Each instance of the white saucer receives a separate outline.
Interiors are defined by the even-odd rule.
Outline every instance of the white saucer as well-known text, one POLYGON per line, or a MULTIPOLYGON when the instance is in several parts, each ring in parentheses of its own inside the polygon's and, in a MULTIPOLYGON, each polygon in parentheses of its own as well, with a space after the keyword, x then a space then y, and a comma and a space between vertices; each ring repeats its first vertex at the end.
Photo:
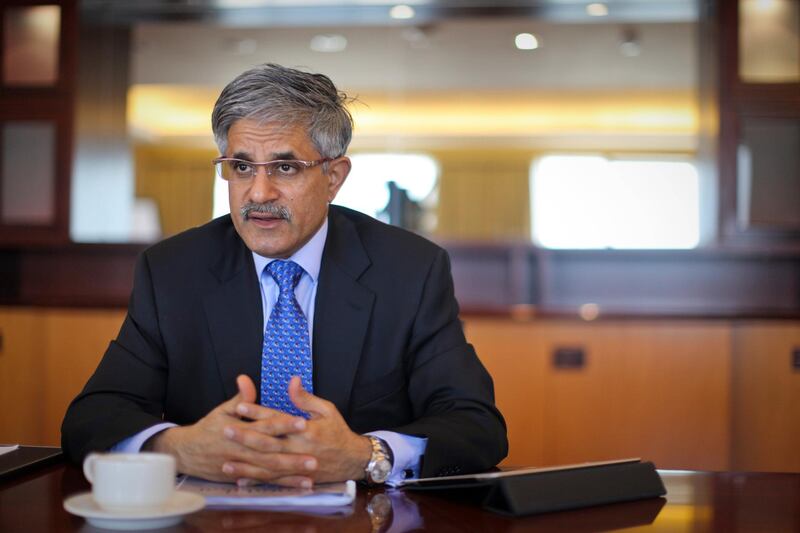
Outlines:
POLYGON ((161 506, 121 512, 113 512, 102 509, 97 503, 90 492, 83 493, 69 497, 64 502, 64 507, 68 512, 85 518, 91 525, 102 528, 121 530, 140 530, 169 527, 180 522, 184 515, 198 511, 205 506, 205 498, 201 495, 184 491, 175 491, 174 495, 166 503, 161 506))

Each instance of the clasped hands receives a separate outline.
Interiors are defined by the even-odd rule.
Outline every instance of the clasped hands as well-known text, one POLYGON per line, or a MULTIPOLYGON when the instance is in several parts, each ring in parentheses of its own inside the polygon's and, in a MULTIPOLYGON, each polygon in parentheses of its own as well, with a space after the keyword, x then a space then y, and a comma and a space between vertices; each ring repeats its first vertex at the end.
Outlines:
POLYGON ((292 377, 288 388, 289 396, 294 405, 311 415, 309 420, 255 404, 256 390, 251 378, 241 374, 237 379, 238 394, 220 405, 194 425, 174 427, 159 433, 149 440, 145 448, 175 455, 179 472, 215 481, 234 481, 240 484, 256 481, 295 487, 310 488, 313 483, 361 479, 371 455, 371 446, 368 438, 352 432, 333 404, 304 390, 299 377, 292 377))

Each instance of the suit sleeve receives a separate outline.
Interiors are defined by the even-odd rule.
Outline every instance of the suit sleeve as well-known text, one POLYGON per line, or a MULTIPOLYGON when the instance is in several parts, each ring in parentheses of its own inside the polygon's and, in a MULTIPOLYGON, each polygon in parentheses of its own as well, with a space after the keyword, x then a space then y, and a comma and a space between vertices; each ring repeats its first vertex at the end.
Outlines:
POLYGON ((162 422, 163 407, 167 376, 167 367, 165 351, 158 325, 158 312, 154 296, 153 284, 146 254, 142 254, 138 259, 135 271, 134 286, 127 315, 116 340, 111 342, 98 367, 81 392, 69 406, 62 425, 62 448, 71 461, 78 463, 91 451, 107 450, 124 439, 148 427, 162 422))
POLYGON ((458 305, 455 299, 449 260, 445 250, 440 249, 429 271, 416 316, 409 348, 409 395, 414 409, 414 422, 391 430, 401 433, 429 438, 422 463, 421 476, 427 477, 484 471, 494 466, 507 455, 508 446, 504 419, 495 406, 492 379, 478 358, 472 346, 466 342, 458 315, 458 305))

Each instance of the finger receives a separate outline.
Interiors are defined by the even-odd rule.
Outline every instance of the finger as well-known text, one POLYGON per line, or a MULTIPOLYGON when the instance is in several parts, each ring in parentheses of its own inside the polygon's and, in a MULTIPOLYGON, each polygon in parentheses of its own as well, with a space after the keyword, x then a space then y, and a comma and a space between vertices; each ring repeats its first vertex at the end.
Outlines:
POLYGON ((251 379, 245 375, 239 375, 236 380, 238 390, 237 394, 222 404, 219 407, 223 412, 231 416, 237 416, 236 407, 239 404, 243 402, 254 403, 256 396, 255 387, 251 379))
MULTIPOLYGON (((271 484, 305 489, 309 489, 313 487, 313 480, 309 478, 301 476, 287 476, 271 480, 271 484)), ((251 487, 262 483, 259 481, 247 478, 241 478, 236 480, 236 486, 244 488, 251 487)))
POLYGON ((222 466, 223 473, 235 479, 243 478, 272 483, 284 478, 301 478, 310 476, 317 469, 318 463, 313 457, 293 454, 263 454, 256 458, 248 457, 243 461, 230 460, 225 462, 222 466))
POLYGON ((287 451, 285 445, 287 439, 278 438, 283 434, 279 433, 274 436, 251 430, 251 423, 246 426, 228 426, 223 431, 225 437, 246 447, 257 452, 266 453, 270 453, 283 452, 287 451))
POLYGON ((274 435, 290 433, 304 430, 306 426, 306 421, 304 418, 295 416, 270 408, 250 403, 241 403, 236 406, 236 413, 258 423, 259 427, 268 428, 273 425, 278 429, 272 431, 268 429, 264 432, 268 434, 274 435))
POLYGON ((290 381, 288 387, 289 396, 293 404, 298 408, 311 414, 313 419, 315 415, 324 417, 331 415, 331 411, 335 409, 331 403, 308 392, 302 386, 301 378, 297 376, 293 376, 290 381))
MULTIPOLYGON (((286 476, 275 479, 270 482, 272 484, 291 487, 302 488, 313 488, 313 480, 309 478, 301 476, 286 476)), ((260 481, 248 478, 241 478, 236 480, 236 485, 239 487, 245 488, 263 484, 260 481)))
POLYGON ((300 476, 287 476, 279 478, 272 481, 273 484, 290 487, 309 489, 313 487, 313 481, 311 478, 300 476))
POLYGON ((249 376, 243 374, 236 377, 236 381, 239 392, 240 402, 255 403, 257 394, 255 386, 249 376))

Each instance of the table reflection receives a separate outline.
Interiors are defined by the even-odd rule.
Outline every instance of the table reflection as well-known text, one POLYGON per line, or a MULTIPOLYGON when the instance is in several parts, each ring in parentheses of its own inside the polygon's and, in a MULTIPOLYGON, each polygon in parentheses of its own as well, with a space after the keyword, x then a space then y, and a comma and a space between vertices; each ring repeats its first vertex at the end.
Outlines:
MULTIPOLYGON (((337 515, 312 514, 293 511, 207 509, 186 517, 183 523, 165 531, 188 532, 212 531, 329 532, 402 532, 426 529, 437 531, 517 532, 526 531, 612 531, 616 530, 702 533, 711 531, 762 532, 800 531, 800 474, 730 473, 660 471, 668 492, 666 497, 518 518, 512 518, 485 511, 478 505, 471 505, 451 494, 418 493, 360 487, 354 504, 337 515)), ((0 485, 0 531, 79 531, 87 533, 101 530, 93 528, 80 518, 69 514, 62 507, 64 498, 90 489, 79 469, 72 466, 56 465, 0 485)))

